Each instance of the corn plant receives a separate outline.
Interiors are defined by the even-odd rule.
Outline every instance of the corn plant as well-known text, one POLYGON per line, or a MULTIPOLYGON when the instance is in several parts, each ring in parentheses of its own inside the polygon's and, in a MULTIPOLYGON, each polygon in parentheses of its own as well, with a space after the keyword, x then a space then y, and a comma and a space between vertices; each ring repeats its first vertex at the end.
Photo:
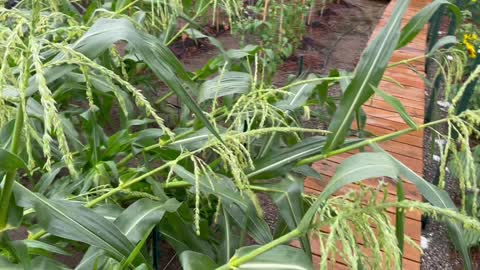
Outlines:
POLYGON ((304 0, 274 0, 270 1, 258 1, 253 5, 249 5, 244 8, 251 14, 235 25, 235 29, 239 32, 242 40, 258 39, 261 41, 261 45, 263 52, 261 59, 263 63, 262 73, 264 73, 265 80, 269 81, 276 70, 278 65, 285 59, 293 55, 296 49, 302 41, 305 30, 305 23, 308 11, 308 3, 304 0))
MULTIPOLYGON (((417 245, 403 233, 405 211, 415 209, 447 223, 457 245, 462 250, 466 267, 472 269, 464 235, 480 233, 480 222, 458 211, 446 192, 423 179, 376 145, 407 133, 447 123, 452 129, 460 128, 463 136, 459 137, 464 149, 480 120, 480 110, 450 111, 447 117, 421 125, 415 124, 396 99, 377 89, 394 50, 408 44, 420 31, 440 4, 433 4, 420 13, 402 30, 400 23, 410 1, 398 1, 390 22, 366 50, 353 75, 332 71, 330 76, 309 75, 278 88, 262 79, 262 64, 257 45, 222 52, 194 74, 187 72, 160 39, 146 32, 129 18, 109 18, 92 16, 87 22, 80 16, 50 7, 41 1, 33 1, 13 10, 0 9, 0 52, 2 59, 0 70, 0 173, 2 177, 0 203, 0 265, 2 269, 67 269, 52 258, 54 254, 66 254, 65 247, 74 244, 85 254, 75 269, 156 269, 153 251, 159 248, 148 248, 152 231, 157 231, 177 253, 184 269, 308 269, 313 269, 311 239, 318 239, 323 257, 319 263, 320 269, 327 269, 328 263, 340 257, 352 269, 367 267, 400 269, 404 244, 417 245), (376 92, 399 112, 411 127, 385 136, 353 139, 351 127, 356 112, 376 92), (309 166, 314 162, 368 146, 373 150, 357 154, 344 161, 320 194, 306 194, 303 181, 307 176, 320 181, 321 176, 309 166), (368 179, 386 177, 396 183, 399 194, 403 192, 403 179, 412 182, 428 202, 417 202, 404 199, 388 200, 388 192, 383 182, 343 195, 336 194, 342 187, 368 179), (146 66, 149 73, 164 84, 170 93, 154 103, 133 82, 128 63, 132 61, 146 66), (333 117, 328 130, 303 128, 301 118, 311 110, 310 106, 329 107, 333 117), (264 216, 259 194, 267 195, 279 210, 279 217, 272 232, 264 216), (167 126, 160 108, 167 106, 170 95, 177 95, 182 106, 177 120, 167 126), (328 98, 329 88, 337 84, 346 84, 339 106, 333 106, 328 98), (9 232, 22 227, 28 231, 27 239, 11 240, 9 232), (391 224, 387 211, 396 209, 397 223, 391 224), (125 52, 120 54, 119 40, 126 43, 125 52), (300 249, 289 246, 295 240, 299 240, 300 249)), ((480 76, 476 69, 458 92, 459 97, 467 84, 480 76)), ((468 180, 471 185, 474 175, 470 174, 468 180)), ((469 168, 475 166, 467 159, 469 168)))
MULTIPOLYGON (((477 56, 478 44, 478 26, 471 14, 478 14, 478 6, 472 1, 451 1, 456 3, 459 9, 446 14, 450 15, 457 14, 450 19, 449 31, 444 38, 435 33, 430 41, 432 47, 443 48, 431 55, 430 64, 436 68, 431 99, 425 121, 431 121, 441 118, 446 110, 449 114, 465 112, 469 109, 475 110, 478 106, 476 100, 479 83, 475 75, 478 71, 479 61, 477 56), (444 100, 439 100, 439 96, 444 96, 444 100), (458 20, 461 11, 462 20, 458 20)), ((478 148, 473 141, 478 137, 478 128, 461 122, 449 123, 447 130, 448 136, 437 132, 435 136, 440 143, 434 146, 439 149, 442 159, 436 180, 442 189, 445 185, 445 180, 450 167, 454 177, 458 179, 461 196, 461 208, 463 213, 467 213, 474 217, 478 217, 478 208, 477 204, 478 196, 478 148)), ((445 10, 439 9, 432 23, 430 32, 437 31, 441 21, 445 16, 445 10)), ((468 247, 478 245, 480 239, 475 235, 468 235, 465 243, 468 247)), ((457 244, 457 249, 462 249, 457 244)))

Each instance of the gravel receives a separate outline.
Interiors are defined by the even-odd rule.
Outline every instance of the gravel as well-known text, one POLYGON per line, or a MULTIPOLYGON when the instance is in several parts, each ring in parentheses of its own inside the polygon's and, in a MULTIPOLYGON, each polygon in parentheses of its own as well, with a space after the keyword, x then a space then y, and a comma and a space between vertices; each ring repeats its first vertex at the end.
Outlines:
MULTIPOLYGON (((461 259, 450 241, 446 227, 443 223, 437 222, 429 218, 423 220, 424 227, 422 233, 423 255, 421 259, 421 270, 456 269, 463 269, 461 259)), ((434 141, 436 148, 433 153, 429 152, 433 140, 437 139, 431 130, 426 130, 424 134, 424 176, 426 180, 433 183, 440 164, 438 158, 434 158, 440 156, 437 145, 434 141)), ((459 195, 459 188, 457 182, 452 176, 447 173, 445 189, 454 201, 458 201, 459 195)), ((431 89, 427 89, 425 100, 426 107, 429 102, 431 89)), ((445 135, 446 126, 435 128, 445 135)), ((429 66, 427 73, 434 74, 434 66, 429 66)), ((439 111, 444 117, 446 112, 439 111)), ((443 96, 439 96, 439 100, 443 100, 443 96)), ((432 75, 428 75, 431 80, 432 75)))

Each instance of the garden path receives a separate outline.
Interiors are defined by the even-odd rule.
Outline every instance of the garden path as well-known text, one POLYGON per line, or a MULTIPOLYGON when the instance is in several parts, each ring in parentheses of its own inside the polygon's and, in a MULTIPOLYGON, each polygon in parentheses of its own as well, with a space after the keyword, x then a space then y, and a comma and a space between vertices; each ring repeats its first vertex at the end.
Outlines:
MULTIPOLYGON (((394 53, 390 63, 418 57, 422 59, 411 63, 414 69, 403 65, 396 66, 388 69, 385 75, 399 82, 403 87, 391 82, 383 81, 380 85, 380 89, 398 98, 415 121, 419 123, 423 123, 424 113, 424 82, 421 77, 424 73, 424 61, 421 57, 425 55, 427 32, 425 28, 412 43, 394 53)), ((418 131, 397 138, 391 141, 380 144, 383 148, 418 174, 423 175, 423 131, 418 131)), ((363 107, 368 117, 366 130, 378 136, 391 133, 408 127, 396 112, 380 98, 375 97, 363 107)), ((354 153, 352 152, 314 163, 313 168, 320 172, 327 181, 335 174, 336 166, 354 153)), ((421 235, 421 212, 408 212, 405 225, 405 233, 419 244, 421 235)), ((420 269, 421 255, 420 251, 406 244, 403 259, 403 269, 408 270, 420 269)), ((403 26, 422 8, 428 4, 430 0, 413 0, 403 20, 403 26)), ((370 40, 377 35, 389 19, 397 0, 393 0, 387 7, 370 40)), ((305 192, 317 193, 323 190, 325 184, 315 180, 307 178, 305 184, 305 192)), ((404 182, 405 194, 408 199, 422 200, 422 196, 410 182, 404 182)), ((392 182, 388 182, 389 200, 396 200, 396 185, 392 182)), ((342 258, 338 257, 335 263, 331 262, 331 269, 347 269, 342 258)), ((312 240, 312 245, 314 256, 314 261, 319 261, 320 255, 318 241, 312 240)), ((353 189, 359 189, 358 185, 351 184, 337 193, 341 194, 353 189)), ((379 181, 371 180, 362 183, 375 187, 379 181)), ((388 212, 393 222, 395 221, 395 209, 388 212)))

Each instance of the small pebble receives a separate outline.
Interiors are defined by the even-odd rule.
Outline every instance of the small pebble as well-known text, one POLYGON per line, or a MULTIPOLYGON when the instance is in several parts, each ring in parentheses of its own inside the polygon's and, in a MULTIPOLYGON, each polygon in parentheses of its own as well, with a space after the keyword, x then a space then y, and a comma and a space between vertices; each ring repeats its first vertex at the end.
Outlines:
POLYGON ((446 145, 447 141, 443 139, 436 139, 435 142, 440 145, 446 145))
POLYGON ((421 238, 420 245, 423 250, 428 248, 428 245, 430 241, 429 239, 423 236, 421 236, 421 238))
POLYGON ((437 103, 440 107, 447 108, 448 108, 452 105, 447 101, 437 101, 437 103))

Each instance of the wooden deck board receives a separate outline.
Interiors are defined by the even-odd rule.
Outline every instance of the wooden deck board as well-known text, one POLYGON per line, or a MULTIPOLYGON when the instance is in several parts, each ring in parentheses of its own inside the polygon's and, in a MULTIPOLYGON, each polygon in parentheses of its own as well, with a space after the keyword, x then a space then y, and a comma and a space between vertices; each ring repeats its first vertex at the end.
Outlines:
MULTIPOLYGON (((380 89, 399 99, 415 122, 423 123, 424 109, 425 86, 423 78, 424 74, 424 60, 421 56, 425 56, 426 44, 426 30, 423 30, 413 42, 400 50, 395 51, 391 60, 391 64, 411 58, 419 58, 407 65, 397 65, 388 69, 385 74, 385 80, 381 82, 380 89), (390 81, 394 79, 395 83, 390 81)), ((375 97, 364 105, 364 110, 368 116, 366 130, 377 136, 387 134, 404 129, 409 127, 398 114, 380 97, 375 97)), ((423 175, 423 131, 418 131, 396 138, 392 141, 380 144, 383 148, 418 174, 423 175)), ((344 160, 354 154, 353 152, 333 157, 327 160, 317 162, 312 166, 324 177, 323 181, 309 178, 305 179, 305 193, 320 193, 328 182, 335 173, 336 167, 344 160)), ((416 211, 406 213, 406 234, 418 243, 421 236, 421 213, 416 211)), ((403 266, 405 270, 415 270, 420 269, 421 253, 412 247, 405 247, 403 266)), ((412 1, 402 23, 404 25, 422 8, 430 2, 429 0, 412 1)), ((378 34, 388 21, 396 2, 393 0, 386 8, 383 16, 373 32, 371 39, 378 34)), ((405 182, 406 198, 421 200, 421 195, 411 183, 405 182)), ((335 261, 329 261, 328 269, 348 269, 347 263, 338 255, 335 261)), ((318 239, 312 238, 312 250, 314 262, 318 263, 321 259, 318 243, 318 239)), ((388 201, 396 200, 396 188, 394 183, 387 181, 388 201)), ((352 190, 360 189, 360 184, 350 184, 335 194, 340 195, 352 190)), ((372 179, 361 183, 368 186, 374 186, 378 185, 378 180, 372 179)), ((395 209, 387 209, 388 214, 393 222, 395 221, 395 209)), ((359 238, 358 243, 364 245, 359 238)), ((328 228, 325 228, 324 232, 328 232, 328 228)), ((293 246, 300 246, 297 242, 293 246)))

